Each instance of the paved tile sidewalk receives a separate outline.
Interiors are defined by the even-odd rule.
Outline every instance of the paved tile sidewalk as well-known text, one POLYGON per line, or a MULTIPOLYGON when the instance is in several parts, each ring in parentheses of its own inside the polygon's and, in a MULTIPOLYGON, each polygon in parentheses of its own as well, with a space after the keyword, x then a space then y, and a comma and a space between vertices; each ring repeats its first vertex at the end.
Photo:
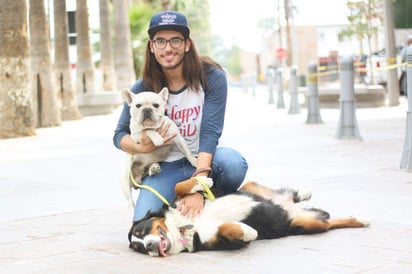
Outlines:
MULTIPOLYGON (((276 105, 267 105, 267 89, 259 86, 254 97, 236 88, 230 90, 225 131, 220 144, 233 147, 243 153, 249 164, 248 178, 273 187, 286 186, 313 190, 312 201, 306 204, 326 209, 333 216, 355 215, 371 221, 371 228, 338 230, 323 234, 254 242, 247 249, 225 252, 202 252, 162 258, 153 258, 132 252, 128 249, 126 235, 130 224, 131 214, 118 186, 118 179, 122 172, 125 155, 113 147, 111 139, 120 109, 111 115, 87 117, 82 120, 66 122, 61 127, 38 129, 37 136, 0 141, 0 273, 412 273, 412 178, 412 174, 398 169, 405 133, 406 101, 397 107, 363 108, 356 111, 362 141, 334 139, 339 115, 339 109, 321 109, 322 124, 305 125, 307 110, 301 107, 301 114, 287 115, 287 109, 276 109, 276 105)), ((289 103, 286 95, 285 104, 289 103)))

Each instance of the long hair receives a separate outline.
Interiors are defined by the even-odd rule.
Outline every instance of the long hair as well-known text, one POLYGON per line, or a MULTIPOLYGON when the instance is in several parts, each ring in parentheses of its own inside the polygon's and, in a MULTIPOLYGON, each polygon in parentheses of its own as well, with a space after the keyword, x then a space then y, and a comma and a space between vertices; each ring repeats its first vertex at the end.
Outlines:
MULTIPOLYGON (((212 66, 218 69, 223 69, 220 65, 214 61, 209 57, 204 56, 200 57, 195 46, 192 39, 188 37, 186 40, 190 40, 191 44, 190 50, 185 53, 183 60, 183 76, 188 86, 191 90, 198 91, 203 87, 203 89, 208 89, 207 76, 205 70, 205 66, 212 66)), ((150 89, 156 92, 160 92, 163 87, 168 86, 167 80, 161 67, 150 50, 150 41, 147 42, 144 64, 141 72, 144 84, 150 89)))

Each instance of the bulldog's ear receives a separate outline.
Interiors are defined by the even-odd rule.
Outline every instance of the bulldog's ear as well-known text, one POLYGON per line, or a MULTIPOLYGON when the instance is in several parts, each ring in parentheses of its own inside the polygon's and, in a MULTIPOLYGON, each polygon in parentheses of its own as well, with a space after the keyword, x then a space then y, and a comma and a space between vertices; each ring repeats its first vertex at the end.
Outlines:
POLYGON ((164 101, 167 102, 169 95, 169 91, 167 87, 164 87, 159 93, 159 94, 164 101))
POLYGON ((121 94, 124 101, 130 105, 132 101, 135 94, 131 92, 131 91, 127 89, 123 89, 122 91, 121 89, 121 94))

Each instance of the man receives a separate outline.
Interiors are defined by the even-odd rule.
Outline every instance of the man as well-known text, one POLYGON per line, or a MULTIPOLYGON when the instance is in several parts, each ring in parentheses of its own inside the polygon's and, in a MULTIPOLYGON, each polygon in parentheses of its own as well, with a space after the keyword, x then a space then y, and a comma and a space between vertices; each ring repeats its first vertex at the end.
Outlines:
MULTIPOLYGON (((403 95, 407 96, 407 69, 405 65, 402 69, 401 78, 400 76, 399 84, 400 90, 400 94, 403 95)), ((412 45, 412 36, 408 36, 407 43, 407 45, 402 48, 401 55, 402 59, 402 63, 405 63, 407 60, 407 50, 410 45, 412 45)))
MULTIPOLYGON (((200 58, 194 43, 190 36, 190 31, 186 17, 181 13, 173 11, 166 11, 155 14, 151 19, 148 31, 149 37, 147 44, 144 64, 142 70, 142 78, 137 81, 130 90, 135 93, 148 90, 159 92, 163 87, 167 87, 170 92, 166 113, 179 127, 192 152, 196 155, 199 163, 196 170, 180 152, 173 151, 165 162, 160 164, 162 170, 159 174, 145 177, 142 183, 155 189, 170 202, 175 199, 174 188, 178 182, 188 179, 194 174, 204 176, 210 176, 214 182, 214 187, 224 194, 236 191, 243 181, 248 167, 246 162, 240 153, 230 148, 217 147, 223 128, 227 94, 227 78, 221 67, 209 58, 200 58)), ((125 104, 117 126, 113 140, 116 147, 131 154, 152 152, 156 148, 143 131, 140 143, 136 143, 131 139, 129 127, 130 119, 129 107, 125 104)), ((162 206, 161 200, 148 190, 140 189, 134 213, 133 220, 136 221, 144 217, 149 210, 153 212, 159 210, 162 206)), ((196 193, 183 198, 178 208, 185 216, 193 218, 202 212, 204 202, 202 194, 196 193)), ((164 138, 166 145, 171 145, 174 136, 166 136, 167 124, 158 131, 164 138)))

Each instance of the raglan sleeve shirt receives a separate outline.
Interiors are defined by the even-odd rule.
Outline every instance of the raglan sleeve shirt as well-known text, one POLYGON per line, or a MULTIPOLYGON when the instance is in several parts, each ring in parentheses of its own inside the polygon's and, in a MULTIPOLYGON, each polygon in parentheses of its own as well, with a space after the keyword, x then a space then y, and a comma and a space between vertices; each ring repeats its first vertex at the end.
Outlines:
POLYGON ((208 83, 208 87, 205 93, 205 99, 203 109, 202 119, 200 131, 199 152, 206 152, 211 154, 215 153, 218 142, 223 130, 228 90, 227 80, 225 72, 219 69, 206 69, 208 83))

